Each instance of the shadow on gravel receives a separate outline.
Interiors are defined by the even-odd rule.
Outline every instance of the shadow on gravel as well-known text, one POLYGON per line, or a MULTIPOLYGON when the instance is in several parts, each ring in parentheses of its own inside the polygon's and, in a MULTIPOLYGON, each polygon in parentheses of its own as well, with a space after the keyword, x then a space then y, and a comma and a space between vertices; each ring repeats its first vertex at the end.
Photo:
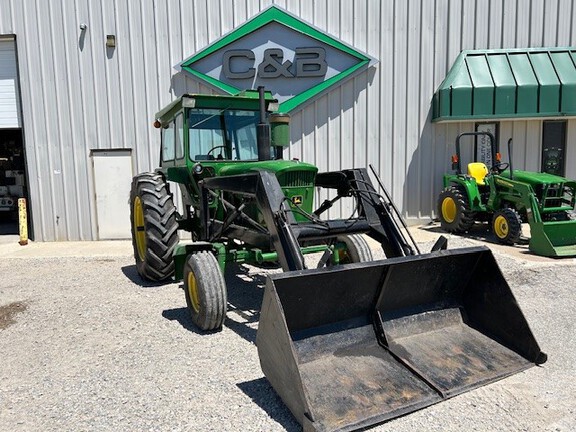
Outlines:
POLYGON ((137 270, 136 265, 129 265, 121 268, 122 271, 127 278, 135 284, 142 287, 157 287, 165 285, 173 281, 168 281, 156 282, 146 281, 140 277, 137 270))
POLYGON ((176 321, 183 327, 187 330, 197 333, 201 334, 200 330, 194 325, 191 319, 188 311, 186 307, 181 308, 169 309, 162 311, 162 316, 167 319, 171 321, 176 321))
POLYGON ((237 386, 255 403, 266 412, 269 416, 283 427, 289 432, 301 431, 302 429, 290 412, 265 378, 260 378, 255 380, 238 383, 237 386))
MULTIPOLYGON (((464 233, 454 234, 452 235, 457 235, 463 238, 482 241, 494 244, 500 244, 490 227, 490 223, 476 223, 470 230, 464 233)), ((420 228, 421 230, 433 233, 446 234, 446 232, 441 228, 439 224, 431 224, 420 228)), ((518 242, 519 245, 528 245, 529 241, 529 238, 521 236, 518 242)))
POLYGON ((225 278, 228 290, 228 312, 234 311, 237 316, 239 316, 240 321, 227 318, 224 325, 249 342, 255 342, 257 330, 251 326, 259 321, 260 310, 262 302, 264 288, 266 277, 264 274, 250 274, 250 270, 246 267, 241 265, 230 265, 227 269, 225 278))
MULTIPOLYGON (((224 325, 247 341, 254 343, 256 339, 257 328, 254 328, 259 320, 260 308, 262 303, 266 274, 251 273, 249 268, 241 265, 228 265, 225 276, 227 288, 228 300, 227 309, 228 313, 233 312, 234 318, 226 317, 224 325)), ((215 332, 205 332, 198 329, 193 323, 186 307, 163 310, 162 317, 172 321, 176 321, 186 329, 198 334, 210 334, 215 332)), ((127 277, 136 284, 146 287, 160 286, 160 284, 147 283, 140 278, 134 265, 122 267, 122 270, 127 277)))
POLYGON ((7 305, 0 306, 0 330, 6 329, 8 327, 16 323, 15 316, 27 310, 28 306, 25 302, 15 302, 7 305))

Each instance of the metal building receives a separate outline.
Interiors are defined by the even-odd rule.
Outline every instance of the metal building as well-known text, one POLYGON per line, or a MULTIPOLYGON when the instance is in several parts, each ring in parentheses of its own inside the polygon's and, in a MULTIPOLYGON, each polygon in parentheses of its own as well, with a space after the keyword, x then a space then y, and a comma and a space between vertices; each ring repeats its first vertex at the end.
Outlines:
MULTIPOLYGON (((457 133, 479 129, 492 129, 501 143, 514 138, 514 167, 535 170, 555 169, 569 177, 576 177, 576 114, 567 101, 574 97, 576 77, 574 50, 560 50, 561 59, 555 59, 556 48, 576 46, 576 12, 573 0, 315 0, 273 1, 231 0, 57 0, 0 0, 0 151, 8 152, 0 180, 20 187, 29 200, 32 236, 36 240, 84 240, 129 237, 128 194, 132 174, 152 169, 158 164, 159 135, 152 125, 156 111, 183 93, 216 92, 220 90, 194 75, 174 68, 247 22, 272 5, 376 61, 292 109, 292 143, 288 155, 316 164, 323 170, 374 165, 408 219, 425 222, 434 216, 442 173, 450 169, 450 158, 457 133), (522 50, 532 70, 527 87, 512 73, 515 115, 500 115, 495 101, 501 86, 488 55, 508 55, 511 49, 544 48, 536 51, 522 50), (518 109, 518 93, 533 92, 534 111, 518 109), (454 84, 449 81, 465 64, 469 81, 454 84), (451 87, 463 90, 448 96, 453 105, 448 108, 439 101, 451 87), (462 50, 469 50, 470 59, 458 59, 462 50), (469 97, 470 107, 459 110, 469 97)), ((350 209, 344 207, 333 211, 346 216, 350 209)))

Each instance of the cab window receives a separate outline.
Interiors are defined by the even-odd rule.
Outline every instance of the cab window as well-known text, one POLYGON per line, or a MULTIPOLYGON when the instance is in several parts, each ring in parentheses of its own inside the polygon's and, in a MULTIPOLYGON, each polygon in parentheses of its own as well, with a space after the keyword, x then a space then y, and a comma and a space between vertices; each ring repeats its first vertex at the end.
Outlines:
POLYGON ((174 122, 170 122, 167 126, 162 129, 161 143, 162 147, 162 161, 165 162, 174 160, 175 152, 175 126, 174 122))

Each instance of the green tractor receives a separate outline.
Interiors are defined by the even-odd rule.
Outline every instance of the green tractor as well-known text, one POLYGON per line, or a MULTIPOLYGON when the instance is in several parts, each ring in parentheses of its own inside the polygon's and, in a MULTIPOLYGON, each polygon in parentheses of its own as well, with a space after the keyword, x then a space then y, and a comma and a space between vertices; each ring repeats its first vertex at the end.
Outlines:
POLYGON ((160 168, 135 176, 131 186, 131 219, 135 261, 139 274, 146 280, 183 280, 185 298, 193 323, 203 331, 218 330, 224 325, 227 308, 227 288, 223 270, 231 263, 280 265, 285 272, 267 275, 256 341, 262 369, 272 386, 306 430, 330 431, 362 428, 407 413, 546 361, 490 250, 486 247, 446 250, 446 239, 440 239, 429 254, 421 254, 384 187, 377 191, 366 168, 319 173, 315 166, 296 160, 283 160, 284 149, 289 145, 289 115, 274 113, 279 103, 262 88, 232 96, 184 95, 156 114, 155 126, 161 130, 160 168), (327 220, 324 213, 343 197, 355 200, 354 213, 347 218, 327 220), (388 259, 374 262, 363 233, 380 243, 388 259), (183 214, 177 213, 169 181, 178 184, 183 202, 183 214), (306 269, 305 254, 321 253, 317 269, 306 269), (331 197, 316 207, 313 199, 319 188, 329 189, 331 197), (191 232, 191 241, 178 241, 179 230, 191 232))
POLYGON ((443 178, 444 188, 438 199, 438 212, 442 228, 447 232, 462 233, 470 230, 477 221, 490 223, 493 232, 500 243, 510 245, 518 243, 522 234, 522 222, 528 222, 530 227, 530 236, 529 249, 534 254, 550 257, 576 256, 576 220, 574 220, 574 211, 576 196, 576 182, 556 175, 515 170, 511 167, 512 153, 511 138, 508 142, 510 163, 502 163, 496 148, 494 136, 488 132, 470 132, 461 134, 456 138, 456 154, 452 156, 452 164, 455 174, 445 174, 443 178), (462 172, 460 139, 465 136, 487 136, 492 159, 495 163, 490 169, 482 162, 474 161, 468 164, 466 173, 462 172))

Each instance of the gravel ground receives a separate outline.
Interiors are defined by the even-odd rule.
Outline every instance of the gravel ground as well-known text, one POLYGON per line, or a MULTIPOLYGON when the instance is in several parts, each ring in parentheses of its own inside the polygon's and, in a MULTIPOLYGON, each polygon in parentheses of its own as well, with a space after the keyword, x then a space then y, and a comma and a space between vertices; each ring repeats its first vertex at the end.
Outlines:
MULTIPOLYGON (((1 258, 0 263, 0 426, 1 431, 109 431, 113 430, 146 431, 299 431, 300 427, 265 379, 260 369, 255 342, 265 271, 241 265, 227 276, 229 288, 229 311, 223 332, 201 335, 188 320, 182 286, 176 283, 161 285, 143 284, 137 275, 131 257, 98 256, 89 258, 1 258)), ((376 431, 543 431, 576 431, 576 360, 575 313, 576 307, 575 260, 556 262, 530 262, 497 252, 496 256, 542 348, 550 357, 546 364, 370 429, 376 431)), ((474 241, 456 238, 451 240, 451 247, 468 246, 474 241)))

